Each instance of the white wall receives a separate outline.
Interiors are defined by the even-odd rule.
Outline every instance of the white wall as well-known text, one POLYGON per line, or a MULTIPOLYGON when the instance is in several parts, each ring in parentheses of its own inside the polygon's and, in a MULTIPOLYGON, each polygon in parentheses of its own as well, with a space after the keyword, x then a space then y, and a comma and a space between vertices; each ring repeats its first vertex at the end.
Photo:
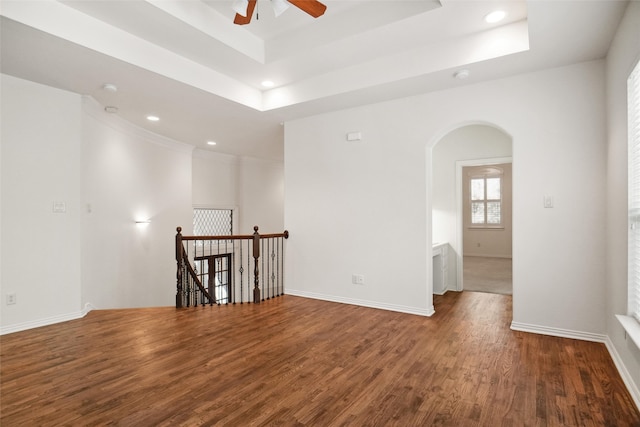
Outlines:
MULTIPOLYGON (((237 190, 238 158, 234 156, 217 153, 200 149, 195 149, 193 153, 193 174, 192 178, 193 198, 193 205, 197 207, 203 207, 221 209, 238 209, 237 190)), ((191 230, 192 223, 183 225, 183 230, 191 230)), ((236 217, 233 222, 237 222, 236 217)), ((237 223, 233 226, 237 228, 237 223)))
POLYGON ((431 291, 426 284, 431 267, 427 265, 427 225, 425 140, 418 138, 402 113, 406 111, 404 103, 413 101, 404 101, 330 113, 286 123, 285 132, 285 226, 292 234, 288 244, 285 285, 287 293, 424 314, 432 312, 431 291), (346 141, 345 134, 354 131, 362 132, 362 141, 346 141), (365 286, 352 284, 352 274, 364 274, 365 286))
POLYGON ((604 332, 604 206, 593 204, 593 194, 604 194, 605 159, 604 61, 595 61, 437 92, 399 100, 315 116, 288 123, 285 132, 285 226, 299 238, 289 240, 286 270, 287 292, 427 313, 433 304, 429 285, 431 244, 430 147, 446 133, 468 122, 492 123, 513 137, 514 183, 514 326, 568 331, 601 337, 604 332), (344 141, 346 132, 361 131, 364 140, 354 143, 344 141), (546 193, 555 197, 555 209, 543 209, 542 198, 546 193), (351 285, 351 272, 365 275, 366 286, 351 285))
POLYGON ((232 156, 201 150, 194 150, 193 163, 193 206, 234 209, 234 228, 236 234, 252 234, 254 225, 258 225, 260 233, 278 233, 284 231, 284 175, 282 162, 253 158, 232 156))
POLYGON ((627 145, 627 106, 626 83, 631 70, 640 57, 640 39, 638 31, 640 27, 640 3, 635 1, 630 3, 610 49, 607 59, 607 117, 608 121, 607 148, 607 183, 605 204, 608 208, 606 226, 607 233, 606 248, 606 291, 607 301, 606 310, 607 332, 612 346, 625 367, 630 379, 629 383, 635 390, 636 401, 640 406, 640 351, 630 339, 626 339, 623 329, 614 316, 627 313, 627 145))
POLYGON ((175 301, 175 227, 192 224, 192 191, 191 182, 192 146, 175 142, 132 126, 115 116, 107 114, 91 98, 85 98, 82 125, 83 147, 83 173, 82 188, 83 198, 82 301, 101 309, 174 305, 175 301), (136 225, 135 220, 151 220, 149 225, 136 225))
POLYGON ((238 234, 253 234, 253 227, 257 225, 260 233, 280 233, 284 231, 284 166, 282 162, 243 157, 239 163, 239 178, 237 196, 241 207, 238 234))
POLYGON ((1 238, 2 249, 0 318, 3 332, 11 331, 16 325, 31 325, 64 320, 79 316, 81 311, 80 290, 80 252, 81 248, 80 227, 81 206, 80 198, 81 98, 77 95, 1 74, 1 88, 2 121, 1 138, 2 161, 1 170, 2 180, 1 197, 2 201, 1 238), (64 202, 66 207, 66 213, 53 213, 53 202, 64 202), (6 305, 6 293, 16 293, 17 305, 6 305))

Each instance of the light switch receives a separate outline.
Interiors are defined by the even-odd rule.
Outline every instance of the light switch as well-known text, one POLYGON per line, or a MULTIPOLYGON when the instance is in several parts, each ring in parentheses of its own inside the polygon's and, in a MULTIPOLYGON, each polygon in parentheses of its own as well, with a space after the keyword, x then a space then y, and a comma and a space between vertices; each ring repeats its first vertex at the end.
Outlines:
POLYGON ((543 199, 544 201, 544 208, 553 208, 554 206, 553 196, 547 195, 545 195, 543 199))
POLYGON ((56 213, 66 213, 66 203, 64 202, 53 202, 53 212, 56 213))
POLYGON ((348 132, 346 136, 347 141, 359 141, 362 139, 362 135, 361 132, 348 132))
POLYGON ((352 283, 358 285, 364 285, 365 283, 364 279, 364 275, 358 274, 353 274, 352 277, 352 283))

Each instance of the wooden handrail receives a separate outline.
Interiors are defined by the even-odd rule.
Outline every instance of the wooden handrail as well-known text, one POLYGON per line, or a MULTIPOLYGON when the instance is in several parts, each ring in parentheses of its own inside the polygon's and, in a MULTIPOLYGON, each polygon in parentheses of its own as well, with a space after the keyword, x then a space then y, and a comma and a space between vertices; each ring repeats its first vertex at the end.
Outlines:
MULTIPOLYGON (((253 234, 248 235, 226 235, 204 236, 185 236, 181 235, 181 240, 191 241, 198 240, 250 240, 254 238, 253 234)), ((261 234, 259 238, 274 238, 283 237, 288 240, 289 233, 286 229, 283 233, 261 234)), ((177 228, 181 230, 178 233, 182 230, 180 226, 177 228)))

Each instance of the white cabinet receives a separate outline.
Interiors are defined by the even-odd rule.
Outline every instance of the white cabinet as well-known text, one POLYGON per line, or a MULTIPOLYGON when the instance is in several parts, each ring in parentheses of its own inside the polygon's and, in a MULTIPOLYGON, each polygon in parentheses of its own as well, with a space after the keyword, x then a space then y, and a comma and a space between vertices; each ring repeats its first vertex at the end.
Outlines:
POLYGON ((448 243, 434 243, 432 250, 433 274, 433 293, 440 295, 444 294, 448 289, 449 276, 448 269, 449 247, 448 243))

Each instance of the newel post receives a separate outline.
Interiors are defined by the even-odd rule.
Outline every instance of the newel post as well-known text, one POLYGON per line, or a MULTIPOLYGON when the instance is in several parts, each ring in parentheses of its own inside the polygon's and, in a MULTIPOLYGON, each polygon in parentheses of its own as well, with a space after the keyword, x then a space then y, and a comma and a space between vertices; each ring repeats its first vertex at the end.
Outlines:
POLYGON ((175 239, 175 248, 177 267, 176 277, 177 281, 176 306, 176 308, 182 308, 182 296, 183 294, 182 283, 183 285, 182 274, 183 248, 181 230, 182 232, 182 227, 177 227, 177 233, 175 239))
POLYGON ((258 260, 260 256, 260 236, 258 232, 258 226, 254 226, 253 243, 254 272, 254 288, 253 293, 254 299, 254 303, 260 303, 259 275, 259 266, 258 260))

